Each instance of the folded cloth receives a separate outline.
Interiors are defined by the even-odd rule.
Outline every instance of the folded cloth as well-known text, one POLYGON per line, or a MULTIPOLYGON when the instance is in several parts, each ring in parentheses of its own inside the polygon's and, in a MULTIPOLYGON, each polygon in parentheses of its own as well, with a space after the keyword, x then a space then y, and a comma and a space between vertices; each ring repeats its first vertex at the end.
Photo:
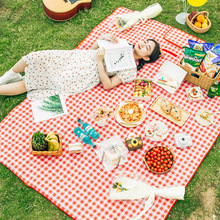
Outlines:
POLYGON ((175 199, 184 200, 185 188, 184 186, 171 187, 163 188, 158 188, 151 186, 150 185, 125 176, 119 176, 113 183, 113 185, 110 190, 110 199, 115 200, 133 200, 137 199, 148 198, 148 200, 146 201, 144 210, 134 219, 136 220, 138 219, 153 205, 155 196, 160 196, 169 199, 175 199))

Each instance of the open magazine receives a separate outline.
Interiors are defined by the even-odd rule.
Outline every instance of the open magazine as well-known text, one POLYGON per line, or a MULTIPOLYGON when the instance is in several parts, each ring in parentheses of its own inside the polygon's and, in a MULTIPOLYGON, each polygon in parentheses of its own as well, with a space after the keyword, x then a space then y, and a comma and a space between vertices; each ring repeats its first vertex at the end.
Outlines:
POLYGON ((133 52, 132 45, 129 45, 127 41, 123 39, 118 39, 119 43, 113 43, 109 41, 105 40, 98 40, 97 42, 100 48, 104 48, 105 50, 105 54, 104 59, 106 66, 107 72, 111 72, 116 71, 133 68, 136 68, 136 64, 133 56, 133 52))

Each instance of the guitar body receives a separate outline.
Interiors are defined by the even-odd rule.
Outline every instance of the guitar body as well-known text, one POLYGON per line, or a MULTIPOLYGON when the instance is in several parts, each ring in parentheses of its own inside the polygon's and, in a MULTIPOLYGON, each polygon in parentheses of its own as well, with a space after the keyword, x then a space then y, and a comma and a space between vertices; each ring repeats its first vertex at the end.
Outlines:
POLYGON ((47 16, 51 19, 57 21, 63 21, 68 20, 75 16, 79 10, 83 10, 85 8, 90 9, 91 7, 91 1, 93 0, 43 0, 43 8, 47 16))

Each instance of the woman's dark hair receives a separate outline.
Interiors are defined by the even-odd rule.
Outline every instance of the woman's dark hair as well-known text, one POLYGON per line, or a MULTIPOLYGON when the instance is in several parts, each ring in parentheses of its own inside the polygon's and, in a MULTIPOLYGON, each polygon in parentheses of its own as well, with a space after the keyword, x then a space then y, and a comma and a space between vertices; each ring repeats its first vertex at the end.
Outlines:
POLYGON ((146 61, 147 60, 141 59, 139 61, 139 65, 138 63, 137 70, 138 70, 142 69, 145 64, 148 63, 152 63, 156 61, 162 54, 161 52, 159 43, 153 39, 147 39, 154 42, 155 43, 155 47, 150 56, 149 55, 150 60, 146 61))

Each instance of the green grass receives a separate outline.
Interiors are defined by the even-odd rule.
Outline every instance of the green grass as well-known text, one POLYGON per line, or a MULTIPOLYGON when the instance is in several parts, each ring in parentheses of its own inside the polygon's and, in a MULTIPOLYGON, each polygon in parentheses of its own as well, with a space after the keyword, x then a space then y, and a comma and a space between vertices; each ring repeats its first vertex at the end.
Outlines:
MULTIPOLYGON (((1 0, 0 5, 0 76, 9 69, 24 55, 34 50, 53 49, 73 49, 89 34, 92 29, 117 8, 122 6, 134 10, 140 11, 144 9, 155 2, 159 2, 163 8, 163 12, 155 19, 161 22, 180 29, 208 42, 220 43, 220 5, 219 0, 208 0, 206 4, 198 9, 200 11, 205 10, 209 12, 212 23, 212 28, 206 33, 202 34, 198 34, 194 32, 186 26, 178 24, 175 20, 175 16, 183 10, 181 1, 173 0, 136 0, 113 0, 107 1, 101 0, 92 0, 92 9, 81 11, 69 21, 63 22, 54 22, 46 17, 43 11, 41 0, 1 0)), ((220 138, 219 138, 204 160, 187 187, 184 201, 177 201, 170 213, 167 219, 178 220, 192 219, 192 215, 197 219, 211 219, 212 214, 219 217, 219 197, 220 193, 219 184, 219 154, 220 138), (215 193, 213 209, 211 211, 210 216, 204 204, 207 198, 200 196, 209 189, 213 189, 215 193)), ((50 220, 63 219, 71 219, 66 214, 61 211, 44 197, 28 187, 3 165, 0 165, 0 220, 7 219, 46 219, 50 220)), ((10 97, 0 96, 0 122, 16 106, 26 98, 25 94, 14 97, 10 97)), ((196 8, 190 7, 189 12, 196 8)))

